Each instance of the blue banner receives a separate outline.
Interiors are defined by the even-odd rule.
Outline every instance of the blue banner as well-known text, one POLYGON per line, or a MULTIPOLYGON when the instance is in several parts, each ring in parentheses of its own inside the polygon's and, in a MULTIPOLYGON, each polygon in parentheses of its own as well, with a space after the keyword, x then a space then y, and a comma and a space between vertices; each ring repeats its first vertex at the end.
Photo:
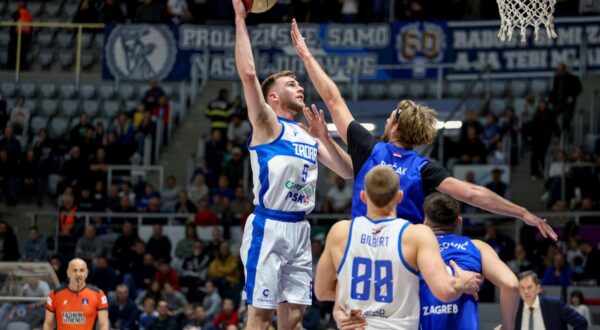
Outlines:
MULTIPOLYGON (((557 20, 556 27, 558 38, 553 40, 546 37, 544 29, 540 29, 540 39, 534 42, 530 35, 526 44, 521 44, 517 31, 510 42, 504 43, 497 38, 499 22, 406 22, 362 24, 301 24, 300 28, 312 52, 328 73, 337 81, 349 81, 356 76, 362 80, 383 80, 403 78, 435 78, 439 67, 444 67, 444 75, 458 77, 473 76, 488 64, 492 74, 513 77, 520 74, 527 76, 538 73, 548 75, 559 61, 579 66, 582 44, 584 44, 588 71, 600 71, 600 28, 598 17, 567 20, 557 20)), ((103 61, 103 79, 145 80, 153 77, 162 80, 188 80, 194 77, 207 77, 211 79, 233 80, 238 79, 234 58, 235 30, 234 26, 192 25, 171 26, 165 25, 113 25, 105 27, 105 43, 103 61)), ((289 24, 263 24, 249 27, 257 71, 262 78, 280 70, 291 70, 303 79, 305 70, 292 45, 289 24)))

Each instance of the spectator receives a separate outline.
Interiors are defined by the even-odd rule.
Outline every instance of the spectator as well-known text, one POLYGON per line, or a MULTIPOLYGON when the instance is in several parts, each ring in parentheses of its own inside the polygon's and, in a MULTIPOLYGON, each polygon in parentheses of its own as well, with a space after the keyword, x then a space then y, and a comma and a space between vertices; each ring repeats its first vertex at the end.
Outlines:
POLYGON ((111 267, 109 265, 108 259, 104 256, 98 256, 95 268, 91 272, 89 276, 89 282, 105 292, 110 292, 114 290, 117 284, 117 272, 111 267))
POLYGON ((219 245, 219 250, 215 258, 211 262, 209 266, 208 273, 209 278, 221 289, 227 287, 236 286, 239 282, 240 278, 240 274, 238 266, 238 258, 231 254, 229 243, 223 242, 219 245))
MULTIPOLYGON (((501 139, 501 129, 497 122, 497 119, 495 115, 489 112, 486 117, 486 123, 483 127, 483 142, 485 146, 488 153, 489 153, 495 150, 497 144, 501 139)), ((463 126, 461 129, 462 134, 462 130, 463 126)), ((476 123, 479 124, 479 122, 476 123)))
POLYGON ((46 240, 43 235, 39 234, 39 229, 35 226, 29 227, 29 238, 24 241, 23 247, 22 260, 32 262, 30 261, 36 262, 47 261, 47 245, 46 240))
POLYGON ((113 249, 113 259, 118 270, 125 271, 127 266, 127 261, 132 255, 132 248, 137 240, 139 239, 137 234, 134 230, 133 224, 127 221, 125 221, 122 226, 122 233, 116 240, 113 249))
POLYGON ((149 202, 152 198, 160 197, 159 193, 155 191, 154 185, 150 184, 151 183, 146 183, 144 187, 144 193, 140 195, 137 195, 136 205, 139 212, 143 212, 147 211, 149 202))
POLYGON ((79 188, 84 181, 89 177, 88 172, 89 166, 87 160, 80 158, 80 148, 75 145, 71 149, 69 154, 70 158, 64 162, 59 174, 59 179, 57 187, 57 191, 61 193, 68 187, 79 188))
POLYGON ((131 204, 135 206, 136 199, 136 195, 134 191, 132 190, 131 183, 127 181, 126 181, 122 183, 121 187, 121 191, 119 192, 119 196, 121 197, 125 196, 129 198, 131 204))
POLYGON ((69 142, 71 145, 76 144, 85 137, 87 129, 95 130, 89 120, 89 115, 83 111, 79 116, 79 120, 78 124, 73 127, 70 132, 69 137, 69 142))
POLYGON ((86 128, 84 136, 76 143, 79 146, 82 159, 84 159, 88 161, 95 156, 96 149, 99 147, 96 143, 93 134, 94 133, 91 127, 86 128))
POLYGON ((582 87, 580 79, 568 72, 565 63, 559 63, 556 68, 552 89, 549 96, 549 100, 553 107, 553 111, 556 116, 562 115, 562 129, 566 131, 571 131, 570 126, 572 118, 574 115, 577 96, 581 93, 582 87))
MULTIPOLYGON (((157 310, 158 312, 158 318, 147 327, 148 330, 173 330, 177 329, 177 323, 174 317, 170 316, 168 306, 166 301, 162 300, 159 301, 157 310)), ((146 3, 151 0, 145 0, 145 4, 146 3)), ((139 8, 138 11, 139 13, 139 8)))
POLYGON ((486 150, 484 145, 481 140, 478 136, 475 127, 470 127, 467 131, 467 139, 461 142, 461 148, 463 151, 460 157, 460 163, 465 164, 482 164, 486 162, 486 150))
POLYGON ((199 201, 204 199, 208 199, 209 195, 209 188, 206 184, 204 175, 199 174, 194 178, 192 183, 188 189, 188 196, 191 202, 196 205, 199 201))
POLYGON ((154 279, 147 285, 146 290, 140 290, 136 299, 136 304, 141 310, 148 299, 152 299, 154 302, 159 300, 161 297, 161 285, 159 281, 154 279))
POLYGON ((465 118, 462 123, 460 131, 460 141, 468 141, 468 131, 471 127, 475 130, 475 134, 478 138, 482 137, 484 132, 484 128, 479 119, 476 112, 472 110, 470 110, 465 113, 465 118))
POLYGON ((20 166, 21 172, 21 196, 24 200, 31 201, 38 196, 37 190, 38 188, 37 178, 38 166, 33 149, 28 149, 25 154, 25 156, 21 162, 20 166))
MULTIPOLYGON (((10 69, 15 69, 17 60, 18 35, 20 30, 21 36, 20 70, 26 70, 28 67, 28 63, 27 59, 31 45, 32 33, 32 26, 23 26, 21 27, 11 27, 9 33, 10 37, 7 49, 8 67, 10 69)), ((15 22, 26 23, 31 23, 33 20, 33 16, 27 7, 25 1, 19 1, 15 12, 11 16, 15 22)))
POLYGON ((178 319, 179 327, 183 329, 184 329, 193 323, 195 319, 194 312, 194 307, 191 303, 187 303, 184 307, 183 313, 179 316, 179 321, 178 319))
POLYGON ((186 0, 168 0, 167 5, 167 12, 171 17, 171 21, 176 24, 184 23, 189 21, 192 19, 192 15, 188 7, 186 0))
POLYGON ((0 131, 4 131, 4 129, 7 125, 9 120, 9 117, 7 109, 7 103, 1 91, 0 94, 0 131))
MULTIPOLYGON (((220 174, 221 168, 223 162, 224 152, 226 149, 226 141, 222 138, 223 136, 221 130, 213 130, 210 138, 205 144, 205 154, 207 162, 207 165, 213 175, 217 175, 220 174)), ((213 186, 212 185, 209 181, 209 186, 213 186)))
POLYGON ((109 313, 110 326, 115 329, 128 330, 137 329, 136 325, 135 325, 138 313, 137 308, 133 301, 130 300, 127 286, 123 284, 117 286, 116 291, 116 301, 110 304, 108 313, 109 313))
POLYGON ((515 247, 515 259, 508 261, 507 265, 515 274, 519 274, 525 271, 533 269, 533 265, 531 261, 527 258, 527 253, 523 245, 517 244, 515 247))
POLYGON ((98 257, 100 257, 102 252, 102 244, 100 239, 96 235, 96 228, 90 225, 86 226, 84 231, 84 235, 78 239, 76 246, 75 252, 75 256, 84 260, 86 263, 91 265, 95 263, 98 257))
POLYGON ((155 300, 151 298, 146 298, 143 303, 143 308, 139 318, 139 330, 145 330, 149 328, 147 327, 158 319, 158 313, 155 309, 155 300))
POLYGON ((545 168, 545 158, 552 136, 560 136, 560 129, 553 114, 549 112, 548 105, 545 100, 540 100, 538 106, 537 110, 530 125, 528 130, 531 138, 532 147, 531 170, 532 181, 543 177, 542 172, 545 168))
POLYGON ((15 137, 13 127, 7 126, 4 130, 4 135, 2 139, 0 139, 0 149, 3 149, 7 151, 9 161, 13 163, 13 164, 17 164, 19 159, 21 158, 21 144, 15 137))
POLYGON ((166 95, 164 91, 158 84, 157 79, 149 79, 148 83, 150 87, 146 91, 142 100, 142 102, 146 107, 146 109, 154 109, 158 104, 159 98, 166 95))
POLYGON ((156 269, 154 265, 154 259, 151 254, 146 254, 144 242, 140 239, 135 242, 132 255, 128 262, 126 273, 132 277, 136 288, 145 288, 150 284, 156 272, 156 269), (146 261, 146 256, 149 256, 148 261, 146 261))
POLYGON ((493 248, 502 260, 512 260, 514 257, 515 244, 513 240, 499 232, 496 226, 493 222, 488 222, 486 225, 486 234, 484 240, 487 243, 493 248))
POLYGON ((570 265, 565 263, 565 258, 562 253, 558 252, 554 256, 552 265, 546 268, 542 281, 542 285, 559 285, 563 287, 568 287, 571 283, 573 274, 570 265))
POLYGON ((133 115, 133 125, 139 130, 140 127, 142 123, 143 118, 147 111, 144 103, 140 103, 137 108, 133 115))
POLYGON ((217 328, 222 329, 227 329, 231 325, 237 326, 239 322, 238 314, 234 307, 234 301, 227 298, 223 300, 223 307, 221 312, 217 315, 213 321, 213 323, 217 328))
MULTIPOLYGON (((93 200, 94 209, 102 212, 107 211, 107 198, 104 187, 103 181, 96 181, 94 185, 94 189, 92 193, 92 202, 93 200)), ((101 233, 97 234, 101 235, 101 233)))
POLYGON ((507 199, 510 199, 510 190, 507 184, 503 182, 502 182, 501 178, 502 172, 500 169, 494 169, 492 172, 492 182, 486 185, 486 189, 487 188, 499 195, 507 199))
POLYGON ((209 208, 208 201, 203 199, 198 202, 197 207, 197 211, 195 215, 195 224, 199 226, 216 226, 220 224, 218 214, 209 208))
POLYGON ((583 294, 580 290, 575 290, 571 292, 570 299, 569 298, 570 307, 576 311, 587 320, 589 326, 593 325, 592 324, 589 308, 584 303, 585 300, 583 294))
POLYGON ((96 141, 96 144, 100 146, 105 146, 107 141, 106 140, 105 128, 103 123, 99 121, 95 124, 94 137, 96 141))
MULTIPOLYGON (((48 283, 35 276, 26 276, 26 282, 23 287, 22 296, 25 297, 30 297, 34 298, 47 297, 50 293, 50 287, 48 283)), ((40 307, 44 305, 44 301, 41 304, 37 303, 33 303, 28 306, 33 307, 35 306, 40 307)))
POLYGON ((81 188, 78 203, 78 210, 81 212, 91 212, 95 211, 94 206, 94 202, 91 195, 91 191, 89 187, 86 185, 81 188))
POLYGON ((123 112, 118 115, 117 124, 114 130, 115 136, 117 139, 116 143, 119 147, 124 148, 123 156, 129 158, 133 152, 137 149, 137 145, 135 141, 136 133, 135 127, 131 124, 129 116, 123 112))
POLYGON ((19 96, 16 103, 15 108, 11 111, 10 116, 10 124, 13 128, 16 135, 28 136, 29 121, 31 116, 31 111, 25 104, 25 96, 19 96))
POLYGON ((568 165, 566 162, 566 154, 563 150, 559 150, 556 155, 555 160, 551 163, 548 174, 548 178, 545 183, 546 191, 541 197, 542 201, 546 202, 546 207, 549 208, 560 198, 562 181, 562 176, 567 173, 568 169, 568 165))
POLYGON ((164 260, 168 262, 171 260, 171 255, 170 257, 172 243, 169 238, 163 234, 163 226, 160 224, 153 224, 153 235, 149 239, 146 245, 146 251, 151 254, 155 260, 164 260))
POLYGON ((579 245, 579 250, 585 255, 586 259, 584 271, 584 279, 595 279, 596 283, 600 283, 600 252, 597 248, 592 246, 589 242, 582 240, 579 245))
POLYGON ((90 176, 92 182, 106 182, 108 169, 109 164, 107 162, 105 149, 102 147, 100 147, 95 150, 95 157, 91 160, 90 169, 90 176))
POLYGON ((171 175, 167 177, 166 184, 167 187, 160 194, 162 198, 163 204, 163 210, 170 212, 176 209, 175 207, 178 201, 179 196, 182 189, 181 187, 176 185, 176 180, 175 176, 171 175))
POLYGON ((521 124, 519 119, 515 113, 514 108, 510 107, 505 108, 505 113, 502 125, 502 131, 504 136, 508 135, 510 143, 511 148, 510 153, 511 165, 518 165, 519 136, 521 131, 521 124))
POLYGON ((244 120, 241 114, 236 113, 232 117, 231 123, 229 123, 227 135, 227 139, 233 142, 239 146, 245 146, 247 140, 251 131, 251 127, 248 121, 244 120))
POLYGON ((185 227, 185 237, 179 241, 176 245, 175 252, 175 256, 179 259, 183 260, 187 258, 192 256, 193 248, 195 242, 199 240, 197 231, 195 225, 192 223, 187 223, 185 227))
POLYGON ((73 19, 73 23, 95 23, 99 22, 99 18, 100 16, 92 0, 82 0, 76 13, 73 19))
POLYGON ((221 136, 226 136, 229 123, 231 120, 233 113, 229 99, 229 91, 226 89, 220 89, 219 93, 217 98, 209 103, 206 110, 206 117, 210 119, 211 131, 218 130, 221 134, 221 136))
POLYGON ((138 5, 136 9, 135 15, 132 21, 135 23, 141 23, 156 24, 161 23, 161 8, 156 4, 154 4, 152 0, 144 0, 143 3, 138 5))
POLYGON ((63 267, 61 259, 59 255, 53 255, 50 260, 50 263, 57 276, 59 280, 59 283, 63 284, 67 282, 67 278, 66 271, 65 267, 63 267))
POLYGON ((183 191, 179 192, 179 200, 176 204, 174 209, 176 213, 188 214, 189 213, 196 213, 197 209, 195 205, 188 199, 188 195, 186 191, 183 191))
MULTIPOLYGON (((158 104, 153 108, 152 113, 152 117, 154 121, 162 120, 163 128, 166 133, 170 118, 170 109, 169 104, 165 95, 163 95, 158 98, 158 104)), ((177 0, 180 1, 185 1, 183 0, 177 0)))
MULTIPOLYGON (((342 178, 336 176, 335 182, 335 186, 330 188, 326 196, 323 207, 323 213, 346 213, 350 211, 350 207, 352 202, 352 195, 353 191, 351 185, 346 185, 346 181, 342 178)), ((297 189, 292 187, 287 187, 288 183, 286 183, 286 188, 291 189, 297 189)), ((288 181, 292 185, 295 183, 288 181)), ((305 189, 304 187, 299 189, 305 189)))
POLYGON ((77 234, 78 219, 75 217, 75 213, 78 212, 78 207, 75 203, 73 195, 71 193, 67 193, 63 195, 64 197, 64 204, 59 210, 59 234, 62 236, 72 236, 77 234))
POLYGON ((194 326, 199 330, 217 330, 217 329, 214 325, 209 319, 206 308, 202 305, 199 305, 195 307, 194 314, 194 320, 192 324, 194 326))
POLYGON ((240 214, 243 213, 245 204, 249 200, 247 200, 245 192, 243 186, 237 186, 235 189, 235 196, 234 200, 231 201, 231 207, 232 211, 236 214, 240 214))
POLYGON ((38 178, 38 195, 37 204, 42 207, 42 197, 47 193, 47 180, 54 166, 54 146, 52 142, 48 137, 47 130, 43 128, 39 130, 38 135, 33 142, 33 148, 35 157, 38 164, 38 170, 37 174, 38 178))
POLYGON ((199 160, 198 166, 195 170, 192 178, 190 182, 194 181, 198 175, 202 175, 206 181, 206 184, 210 187, 214 186, 215 181, 216 182, 213 178, 213 172, 209 169, 208 164, 205 157, 204 159, 204 157, 199 160))
POLYGON ((222 301, 222 299, 216 287, 211 280, 206 281, 204 286, 205 296, 202 302, 202 306, 204 306, 208 315, 208 319, 212 319, 220 312, 222 301))
POLYGON ((568 264, 573 265, 573 262, 576 257, 580 257, 582 258, 584 257, 580 250, 579 249, 579 244, 581 240, 581 238, 577 236, 570 236, 569 238, 565 237, 567 240, 567 244, 566 259, 568 264))
POLYGON ((557 299, 549 298, 539 294, 541 290, 540 282, 536 274, 530 270, 519 275, 519 289, 522 300, 517 311, 515 326, 516 330, 535 329, 542 328, 543 324, 547 330, 554 330, 567 329, 567 323, 578 330, 585 330, 588 326, 587 321, 575 311, 557 299))
POLYGON ((115 0, 105 0, 105 2, 100 13, 100 21, 106 24, 125 23, 125 16, 119 5, 115 3, 115 0))
POLYGON ((185 258, 182 266, 183 272, 182 282, 184 286, 188 288, 188 297, 192 300, 196 300, 201 294, 196 290, 206 281, 209 264, 211 259, 209 255, 205 253, 203 245, 201 241, 198 240, 193 243, 192 255, 185 258))
POLYGON ((160 285, 164 287, 164 284, 168 282, 172 285, 175 290, 179 290, 180 288, 179 276, 177 274, 171 267, 167 261, 160 261, 158 270, 155 274, 155 278, 159 281, 160 285))
POLYGON ((15 205, 17 202, 17 197, 18 173, 17 164, 9 159, 9 155, 6 149, 0 149, 0 189, 6 197, 6 201, 7 205, 15 205))
MULTIPOLYGON (((229 187, 234 188, 240 185, 243 185, 244 166, 244 162, 242 150, 240 147, 232 147, 232 157, 230 161, 224 166, 223 171, 223 175, 229 179, 229 187)), ((231 196, 230 200, 232 200, 234 196, 231 196)))
POLYGON ((232 201, 235 197, 235 194, 233 189, 230 188, 229 183, 229 179, 226 175, 221 175, 220 177, 219 175, 218 183, 217 187, 213 188, 211 191, 211 198, 216 195, 220 196, 222 198, 228 198, 232 201))
POLYGON ((167 302, 168 307, 169 311, 169 315, 175 318, 182 314, 184 310, 184 306, 188 303, 184 295, 180 292, 175 290, 173 286, 170 282, 165 282, 163 286, 163 290, 161 295, 162 299, 167 302))

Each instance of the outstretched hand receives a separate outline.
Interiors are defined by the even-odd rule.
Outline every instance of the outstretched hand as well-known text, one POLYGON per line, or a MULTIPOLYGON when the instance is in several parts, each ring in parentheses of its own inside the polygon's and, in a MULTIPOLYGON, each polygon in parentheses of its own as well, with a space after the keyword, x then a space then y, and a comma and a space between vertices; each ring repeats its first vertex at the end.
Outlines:
POLYGON ((310 110, 307 106, 303 110, 305 117, 308 121, 309 127, 308 127, 302 123, 299 123, 299 126, 308 132, 312 137, 317 138, 323 140, 328 138, 329 134, 326 123, 323 110, 317 110, 317 107, 312 103, 310 110))
POLYGON ((232 0, 232 4, 235 12, 236 17, 239 17, 244 19, 247 17, 248 11, 245 6, 242 0, 232 0))
POLYGON ((537 227, 540 232, 544 238, 551 237, 555 242, 557 239, 557 235, 551 226, 548 224, 546 219, 542 219, 529 212, 528 211, 522 219, 526 224, 537 227))
POLYGON ((302 59, 304 59, 311 56, 310 50, 308 48, 303 37, 302 36, 299 30, 296 20, 292 18, 291 29, 291 36, 294 47, 298 56, 302 59))
POLYGON ((469 271, 462 270, 452 259, 449 264, 453 269, 455 277, 461 282, 462 289, 465 293, 473 295, 476 300, 478 300, 478 293, 482 280, 481 274, 469 271))

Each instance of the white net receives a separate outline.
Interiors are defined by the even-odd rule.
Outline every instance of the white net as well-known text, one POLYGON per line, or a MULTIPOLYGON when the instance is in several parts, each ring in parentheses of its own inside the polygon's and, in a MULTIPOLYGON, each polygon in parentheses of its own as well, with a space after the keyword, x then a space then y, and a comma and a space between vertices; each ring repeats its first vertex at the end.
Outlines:
POLYGON ((501 21, 501 26, 498 37, 503 41, 510 40, 514 29, 519 28, 521 36, 521 42, 526 42, 526 31, 528 26, 532 26, 534 30, 535 39, 538 39, 539 28, 542 24, 545 26, 548 38, 556 38, 557 36, 554 30, 553 16, 556 0, 497 0, 501 21))

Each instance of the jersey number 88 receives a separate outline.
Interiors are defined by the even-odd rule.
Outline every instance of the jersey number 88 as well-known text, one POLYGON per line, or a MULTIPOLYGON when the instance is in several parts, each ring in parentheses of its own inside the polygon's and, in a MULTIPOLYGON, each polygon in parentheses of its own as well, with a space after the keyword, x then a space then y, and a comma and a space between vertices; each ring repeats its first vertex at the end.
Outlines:
POLYGON ((352 270, 351 291, 350 295, 351 299, 365 301, 371 299, 371 283, 373 280, 373 268, 374 270, 374 299, 376 302, 389 303, 393 300, 393 285, 392 262, 389 260, 376 260, 373 262, 370 258, 356 257, 353 259, 352 270), (362 282, 362 290, 359 292, 359 286, 362 282))

